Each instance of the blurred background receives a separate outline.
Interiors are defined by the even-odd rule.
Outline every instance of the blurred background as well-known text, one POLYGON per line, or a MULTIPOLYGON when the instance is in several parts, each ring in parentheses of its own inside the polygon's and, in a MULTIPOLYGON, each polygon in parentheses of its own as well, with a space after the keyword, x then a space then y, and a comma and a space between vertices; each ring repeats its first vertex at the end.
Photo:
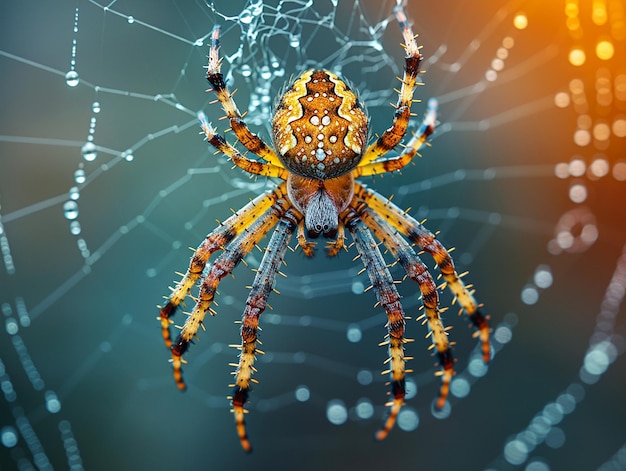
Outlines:
MULTIPOLYGON (((403 58, 401 33, 392 15, 395 3, 364 0, 316 1, 184 2, 180 1, 48 2, 4 2, 0 8, 0 282, 0 469, 7 469, 343 469, 521 469, 532 471, 571 469, 626 470, 625 336, 626 242, 626 3, 622 0, 471 2, 410 0, 405 7, 424 52, 424 86, 417 89, 415 129, 430 97, 439 99, 439 127, 424 155, 399 174, 363 180, 426 223, 453 252, 460 273, 465 271, 492 323, 495 358, 487 369, 477 360, 476 343, 455 305, 445 315, 458 359, 450 402, 443 412, 431 412, 438 386, 424 326, 409 320, 406 335, 418 339, 406 348, 412 357, 407 404, 388 440, 373 444, 373 435, 384 419, 387 388, 383 377, 385 314, 375 303, 354 248, 330 260, 320 249, 313 260, 289 251, 271 306, 261 319, 263 351, 246 421, 255 452, 248 457, 240 448, 226 397, 239 336, 237 324, 261 253, 255 250, 220 287, 217 312, 186 357, 187 393, 176 390, 156 315, 177 271, 186 271, 190 253, 217 224, 273 183, 262 178, 253 180, 209 149, 199 132, 197 113, 201 111, 224 133, 225 125, 203 74, 213 24, 222 24, 223 69, 251 128, 270 141, 268 125, 273 100, 289 77, 315 65, 338 71, 358 89, 371 117, 373 135, 389 127, 403 58)), ((400 288, 408 316, 418 317, 418 288, 406 280, 400 288)), ((443 292, 442 305, 453 301, 443 292)))

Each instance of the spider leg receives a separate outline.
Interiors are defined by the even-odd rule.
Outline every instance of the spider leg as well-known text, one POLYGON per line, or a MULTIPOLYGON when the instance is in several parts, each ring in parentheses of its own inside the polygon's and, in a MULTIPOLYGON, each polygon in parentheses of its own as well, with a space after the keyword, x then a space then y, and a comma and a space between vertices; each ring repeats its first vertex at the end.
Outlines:
POLYGON ((405 388, 405 367, 404 344, 409 340, 404 338, 405 314, 400 301, 400 297, 386 263, 370 231, 355 211, 350 207, 343 215, 344 224, 352 235, 359 253, 381 306, 385 309, 388 319, 387 327, 388 331, 387 340, 380 345, 388 345, 389 359, 385 362, 389 364, 389 369, 382 372, 390 375, 392 400, 388 403, 391 407, 389 416, 385 422, 382 429, 375 435, 379 441, 385 438, 394 425, 398 414, 403 404, 406 393, 405 388))
POLYGON ((238 433, 244 451, 251 451, 251 447, 245 428, 244 415, 246 411, 243 407, 247 401, 252 383, 257 381, 251 377, 256 370, 254 364, 257 353, 263 353, 256 349, 259 318, 267 306, 267 300, 274 286, 276 275, 278 273, 292 234, 302 216, 295 209, 290 209, 283 216, 276 228, 266 248, 251 288, 246 304, 242 319, 241 333, 242 343, 240 349, 239 361, 234 372, 235 380, 233 394, 231 399, 238 433))
MULTIPOLYGON (((424 323, 428 323, 429 335, 432 340, 432 345, 436 350, 441 368, 442 383, 436 405, 440 409, 444 407, 449 391, 450 383, 454 374, 453 366, 454 362, 446 330, 441 319, 439 305, 439 297, 436 284, 426 266, 405 239, 379 216, 368 208, 357 209, 364 223, 398 260, 411 280, 417 283, 421 292, 425 314, 420 318, 424 318, 424 323)), ((358 202, 354 207, 358 208, 358 202)))
POLYGON ((182 365, 184 361, 181 357, 188 349, 203 321, 206 314, 209 310, 219 283, 226 275, 230 274, 237 265, 263 238, 277 223, 290 204, 286 199, 281 198, 282 185, 273 191, 277 195, 275 203, 248 228, 243 231, 230 243, 224 248, 224 252, 216 259, 203 281, 193 310, 188 316, 176 340, 171 348, 171 354, 175 380, 179 389, 184 390, 186 386, 182 377, 182 365))
POLYGON ((412 30, 408 22, 406 15, 401 7, 397 6, 395 10, 396 18, 402 30, 404 42, 403 46, 406 52, 403 78, 399 79, 402 87, 398 90, 398 99, 395 110, 392 126, 385 131, 377 140, 368 146, 358 166, 368 165, 387 153, 400 143, 406 132, 411 115, 411 107, 414 91, 417 85, 422 83, 417 80, 420 72, 419 68, 422 58, 412 30))
POLYGON ((234 93, 229 92, 221 72, 221 64, 222 60, 219 56, 219 39, 220 29, 219 25, 215 25, 212 34, 212 38, 207 69, 207 79, 212 86, 220 103, 221 103, 226 114, 227 119, 229 119, 231 128, 241 143, 251 152, 262 158, 269 164, 278 167, 284 167, 279 158, 273 150, 255 134, 250 131, 244 121, 243 116, 238 109, 233 97, 234 93))
POLYGON ((436 262, 448 288, 467 315, 471 322, 477 330, 477 334, 480 339, 484 363, 490 362, 491 357, 491 350, 489 341, 490 331, 487 319, 482 313, 478 304, 472 293, 463 282, 460 275, 456 272, 454 263, 449 253, 430 231, 387 199, 372 190, 365 188, 362 184, 355 183, 355 198, 361 199, 375 212, 379 214, 384 220, 421 249, 430 254, 436 262))
POLYGON ((392 172, 401 169, 411 162, 415 155, 420 155, 419 150, 425 145, 428 138, 434 131, 436 123, 437 105, 437 99, 431 98, 428 102, 428 107, 423 120, 417 131, 405 146, 405 150, 397 157, 383 159, 378 161, 367 164, 360 163, 354 171, 355 178, 361 176, 369 176, 387 172, 392 172))
POLYGON ((218 150, 225 154, 240 168, 249 173, 271 177, 277 177, 286 180, 288 172, 283 166, 277 166, 250 159, 241 154, 235 147, 227 142, 221 135, 217 134, 213 127, 206 119, 202 118, 201 125, 209 143, 218 150))
POLYGON ((201 276, 208 260, 213 253, 224 247, 245 230, 274 204, 286 194, 286 187, 284 184, 257 197, 225 221, 217 228, 206 236, 205 240, 199 245, 191 259, 186 273, 174 288, 170 288, 172 292, 169 296, 165 305, 160 308, 160 314, 158 318, 161 322, 163 338, 166 345, 169 349, 172 344, 170 330, 171 319, 180 303, 183 302, 192 287, 201 276))

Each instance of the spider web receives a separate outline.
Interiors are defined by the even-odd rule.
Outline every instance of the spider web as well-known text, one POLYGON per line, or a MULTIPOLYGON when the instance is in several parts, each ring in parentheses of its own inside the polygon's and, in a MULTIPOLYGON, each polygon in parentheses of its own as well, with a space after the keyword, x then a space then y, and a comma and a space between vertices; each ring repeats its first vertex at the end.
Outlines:
MULTIPOLYGON (((214 226, 272 184, 264 179, 252 180, 208 148, 199 133, 198 112, 225 130, 203 75, 208 38, 215 22, 222 24, 223 69, 250 126, 265 138, 273 98, 292 74, 319 65, 341 72, 362 95, 376 133, 389 126, 403 52, 391 2, 347 1, 236 2, 81 1, 64 5, 24 2, 1 5, 0 53, 3 81, 0 120, 0 304, 4 326, 0 334, 0 469, 207 469, 238 468, 251 463, 239 448, 226 398, 235 351, 226 347, 239 341, 237 325, 253 273, 242 265, 220 288, 218 312, 187 357, 185 396, 176 391, 161 338, 155 309, 176 271, 185 270, 190 252, 214 226)), ((351 251, 329 260, 320 250, 312 261, 290 252, 269 311, 262 316, 264 351, 247 421, 259 470, 297 462, 300 469, 380 469, 391 460, 413 469, 623 469, 626 465, 623 298, 626 285, 625 181, 626 73, 618 60, 625 55, 623 1, 546 2, 514 0, 486 6, 446 0, 432 3, 411 2, 405 7, 424 50, 425 85, 416 91, 419 98, 437 97, 441 123, 425 155, 400 174, 365 181, 426 223, 453 252, 460 272, 470 270, 468 277, 492 318, 495 358, 488 372, 475 357, 475 342, 452 308, 446 316, 459 360, 449 407, 439 414, 430 410, 438 388, 422 325, 410 320, 407 335, 414 337, 408 399, 396 429, 384 443, 368 445, 384 414, 385 378, 380 375, 385 320, 351 251), (586 52, 585 63, 574 67, 571 50, 586 52), (615 49, 612 55, 596 47, 604 39, 615 49)), ((408 315, 418 317, 416 287, 406 282, 400 287, 408 315)), ((250 268, 259 265, 261 251, 246 258, 250 268)), ((421 115, 426 103, 416 103, 414 111, 421 115)))

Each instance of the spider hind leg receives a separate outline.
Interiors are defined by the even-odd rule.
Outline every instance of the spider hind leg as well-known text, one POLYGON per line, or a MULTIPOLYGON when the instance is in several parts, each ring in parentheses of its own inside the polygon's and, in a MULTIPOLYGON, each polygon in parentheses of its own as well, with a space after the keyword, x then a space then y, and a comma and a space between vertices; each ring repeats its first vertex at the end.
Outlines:
POLYGON ((247 452, 251 452, 251 445, 247 435, 244 418, 246 411, 244 407, 247 402, 252 383, 257 382, 252 376, 256 370, 254 364, 257 354, 261 353, 256 347, 258 340, 259 318, 267 306, 267 300, 272 290, 291 236, 301 219, 301 215, 295 209, 290 209, 285 213, 274 231, 263 256, 252 285, 246 304, 242 318, 241 335, 242 342, 240 348, 239 362, 236 367, 234 389, 231 399, 232 411, 235 417, 236 425, 242 448, 247 452))
POLYGON ((387 361, 388 369, 382 373, 389 374, 391 390, 390 413, 383 426, 376 435, 377 441, 385 438, 393 427, 399 412, 404 403, 404 398, 406 394, 405 383, 405 373, 410 370, 405 369, 404 343, 410 341, 404 337, 405 321, 405 314, 400 301, 400 297, 386 263, 370 231, 355 211, 350 208, 345 216, 344 223, 353 237, 358 251, 363 262, 372 286, 375 290, 378 300, 387 314, 388 320, 387 324, 388 334, 386 341, 380 344, 388 346, 389 357, 387 361))

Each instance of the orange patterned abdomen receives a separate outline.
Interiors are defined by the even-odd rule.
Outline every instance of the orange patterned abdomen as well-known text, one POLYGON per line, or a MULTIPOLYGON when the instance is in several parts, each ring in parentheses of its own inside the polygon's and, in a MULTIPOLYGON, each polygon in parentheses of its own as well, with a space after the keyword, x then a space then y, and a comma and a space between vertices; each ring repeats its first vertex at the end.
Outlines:
POLYGON ((342 175, 354 169, 360 160, 368 137, 368 118, 356 96, 338 76, 326 70, 309 70, 296 79, 290 88, 283 94, 277 107, 273 119, 273 130, 275 146, 284 165, 294 173, 311 178, 324 180, 342 175))

